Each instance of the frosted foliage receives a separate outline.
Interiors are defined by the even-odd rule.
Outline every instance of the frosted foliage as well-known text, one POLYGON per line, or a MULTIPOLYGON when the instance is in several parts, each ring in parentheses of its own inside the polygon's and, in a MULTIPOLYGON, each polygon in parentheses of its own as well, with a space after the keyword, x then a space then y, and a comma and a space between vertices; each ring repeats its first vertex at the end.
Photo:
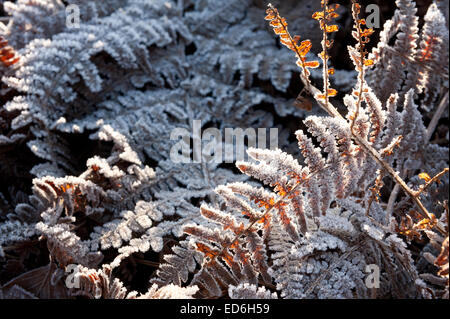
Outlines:
MULTIPOLYGON (((158 288, 157 284, 153 284, 147 293, 137 297, 137 299, 193 299, 193 296, 199 289, 195 286, 185 288, 171 284, 158 288)), ((130 296, 127 297, 130 298, 130 296)))
MULTIPOLYGON (((378 298, 424 298, 445 296, 448 279, 445 275, 445 236, 439 226, 448 224, 444 217, 449 180, 432 183, 418 198, 434 215, 418 224, 416 219, 404 219, 419 209, 394 177, 400 176, 414 191, 425 185, 423 172, 433 176, 448 166, 448 128, 443 126, 448 95, 448 52, 448 17, 443 2, 433 2, 420 17, 414 0, 398 0, 385 6, 395 12, 382 29, 363 67, 360 61, 361 43, 353 43, 347 47, 354 70, 330 70, 313 69, 324 33, 311 16, 322 8, 317 0, 274 0, 286 22, 258 0, 121 0, 99 1, 77 0, 19 0, 2 2, 0 29, 0 273, 0 298, 17 298, 170 299, 212 298, 249 299, 304 298, 372 298, 375 292, 366 286, 367 266, 376 265, 380 270, 378 298), (317 83, 330 83, 340 91, 334 98, 321 97, 317 83), (406 243, 425 235, 430 241, 419 255, 406 243), (70 7, 80 9, 80 24, 73 28, 67 20, 70 7), (77 279, 79 287, 67 287, 66 279, 77 279), (310 63, 310 76, 301 69, 302 61, 310 63), (292 38, 299 32, 302 40, 295 47, 292 38), (421 227, 417 234, 404 226, 421 227), (234 137, 225 136, 230 128, 234 129, 234 137), (428 262, 437 270, 430 275, 428 262), (288 20, 290 35, 283 26, 288 20)), ((343 18, 336 21, 343 38, 326 31, 337 52, 349 43, 352 12, 343 6, 337 11, 343 18)))
POLYGON ((426 23, 419 31, 419 20, 416 14, 417 10, 415 2, 410 0, 396 0, 398 8, 391 20, 387 20, 380 35, 380 41, 373 52, 378 61, 374 69, 369 73, 370 83, 375 92, 382 101, 387 99, 392 94, 399 92, 405 93, 412 89, 416 89, 416 93, 425 93, 425 97, 421 107, 427 111, 433 106, 441 86, 448 88, 448 65, 441 64, 448 59, 448 28, 443 13, 435 3, 431 4, 424 18, 426 23), (382 77, 381 81, 376 80, 385 72, 389 72, 390 76, 382 77), (404 65, 404 68, 399 68, 398 65, 404 65))
POLYGON ((272 293, 264 287, 259 287, 246 283, 242 283, 237 286, 230 286, 228 293, 231 299, 277 299, 276 293, 272 293))

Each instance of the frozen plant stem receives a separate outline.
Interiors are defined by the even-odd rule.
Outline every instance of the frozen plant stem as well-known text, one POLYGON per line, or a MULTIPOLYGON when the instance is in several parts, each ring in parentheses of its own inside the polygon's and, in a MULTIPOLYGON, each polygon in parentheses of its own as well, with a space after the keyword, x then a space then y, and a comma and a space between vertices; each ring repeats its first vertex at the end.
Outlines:
POLYGON ((324 102, 327 109, 329 100, 328 91, 329 82, 328 73, 328 56, 327 51, 328 53, 327 46, 328 42, 327 27, 327 21, 326 17, 328 13, 328 0, 324 0, 323 5, 323 14, 324 18, 322 23, 323 35, 322 47, 323 51, 322 50, 323 58, 323 93, 325 97, 324 102))
POLYGON ((418 197, 423 192, 433 183, 439 180, 444 174, 448 173, 449 169, 450 168, 445 168, 444 170, 437 174, 427 182, 426 183, 426 184, 421 186, 418 191, 415 192, 415 196, 418 197))
POLYGON ((438 123, 443 113, 448 106, 448 102, 449 92, 447 91, 445 95, 442 99, 437 109, 434 114, 432 119, 427 128, 426 142, 430 140, 432 135, 435 130, 438 123))
POLYGON ((355 111, 350 127, 350 128, 353 133, 353 128, 356 120, 359 114, 360 107, 362 102, 362 97, 364 90, 364 85, 365 71, 364 66, 365 62, 364 55, 365 57, 364 48, 364 44, 362 39, 361 30, 361 23, 359 17, 359 10, 360 12, 359 4, 354 0, 352 0, 352 16, 354 21, 357 34, 357 39, 359 47, 359 57, 360 67, 358 71, 359 87, 359 91, 358 98, 355 111))

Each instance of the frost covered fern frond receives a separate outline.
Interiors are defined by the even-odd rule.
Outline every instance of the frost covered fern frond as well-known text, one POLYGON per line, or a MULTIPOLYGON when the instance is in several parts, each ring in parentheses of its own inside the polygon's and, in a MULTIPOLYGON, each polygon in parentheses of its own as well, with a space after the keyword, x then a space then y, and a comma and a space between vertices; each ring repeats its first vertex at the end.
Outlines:
POLYGON ((443 87, 448 90, 448 65, 441 63, 448 59, 449 46, 448 31, 444 14, 435 1, 430 5, 424 18, 425 22, 421 30, 419 28, 419 19, 416 14, 417 10, 415 1, 397 0, 396 3, 398 8, 391 20, 386 21, 384 28, 380 35, 380 41, 372 53, 376 62, 375 68, 369 74, 369 83, 381 100, 386 100, 391 94, 408 92, 411 88, 415 90, 415 94, 424 94, 423 101, 421 107, 427 110, 433 105, 440 94, 439 88, 443 87), (391 75, 385 78, 383 74, 391 75))

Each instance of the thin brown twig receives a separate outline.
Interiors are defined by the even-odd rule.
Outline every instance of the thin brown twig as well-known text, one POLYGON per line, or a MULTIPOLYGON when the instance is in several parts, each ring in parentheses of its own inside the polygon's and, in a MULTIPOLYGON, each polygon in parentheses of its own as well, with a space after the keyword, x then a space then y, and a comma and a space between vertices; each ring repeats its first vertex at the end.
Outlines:
POLYGON ((135 258, 135 261, 140 264, 152 267, 157 268, 160 266, 160 262, 156 262, 145 260, 146 259, 135 258))
POLYGON ((448 90, 440 102, 438 107, 431 120, 427 128, 426 133, 426 141, 430 141, 432 134, 433 134, 440 119, 445 110, 448 106, 449 91, 448 93, 448 90))
POLYGON ((327 21, 326 17, 328 12, 328 0, 324 0, 323 3, 323 27, 322 25, 323 30, 322 51, 323 49, 322 55, 323 53, 323 88, 325 99, 325 104, 326 108, 328 108, 329 96, 328 92, 329 86, 328 63, 327 46, 328 39, 327 28, 327 21))
POLYGON ((423 185, 420 186, 419 190, 415 192, 415 196, 418 197, 432 184, 436 181, 440 179, 444 174, 448 173, 449 169, 450 168, 444 168, 441 172, 437 174, 423 185))
POLYGON ((382 178, 384 177, 384 173, 382 171, 378 170, 377 172, 377 176, 374 183, 374 186, 369 189, 372 193, 368 201, 366 209, 366 216, 370 216, 370 211, 371 205, 374 200, 378 201, 379 192, 384 185, 382 178))
MULTIPOLYGON (((448 105, 448 90, 443 98, 442 98, 436 111, 433 116, 433 117, 428 126, 426 132, 426 137, 424 141, 429 142, 436 128, 438 122, 448 105)), ((395 202, 399 193, 400 185, 396 184, 390 196, 388 201, 387 212, 387 220, 389 220, 394 208, 395 202)), ((401 176, 406 177, 408 173, 408 169, 403 169, 401 176)))
POLYGON ((357 103, 355 112, 353 116, 352 121, 350 125, 350 129, 353 133, 354 124, 359 114, 360 107, 362 102, 362 98, 364 87, 364 79, 365 75, 364 64, 364 44, 362 40, 361 31, 361 25, 359 21, 359 13, 356 7, 357 4, 355 0, 352 0, 352 15, 355 22, 355 26, 357 30, 358 36, 359 51, 360 56, 359 57, 361 66, 358 73, 358 77, 360 81, 359 86, 359 91, 357 103))

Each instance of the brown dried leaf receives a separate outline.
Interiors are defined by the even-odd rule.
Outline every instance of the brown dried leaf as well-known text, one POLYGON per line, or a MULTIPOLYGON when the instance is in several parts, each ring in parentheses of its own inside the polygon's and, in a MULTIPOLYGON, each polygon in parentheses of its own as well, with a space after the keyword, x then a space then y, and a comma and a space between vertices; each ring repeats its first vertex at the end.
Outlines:
POLYGON ((65 299, 69 298, 68 289, 66 288, 62 279, 58 280, 54 285, 51 282, 51 278, 55 271, 59 271, 54 263, 50 262, 48 265, 37 268, 27 272, 13 279, 4 285, 2 288, 5 294, 11 293, 19 287, 25 291, 41 299, 65 299))

